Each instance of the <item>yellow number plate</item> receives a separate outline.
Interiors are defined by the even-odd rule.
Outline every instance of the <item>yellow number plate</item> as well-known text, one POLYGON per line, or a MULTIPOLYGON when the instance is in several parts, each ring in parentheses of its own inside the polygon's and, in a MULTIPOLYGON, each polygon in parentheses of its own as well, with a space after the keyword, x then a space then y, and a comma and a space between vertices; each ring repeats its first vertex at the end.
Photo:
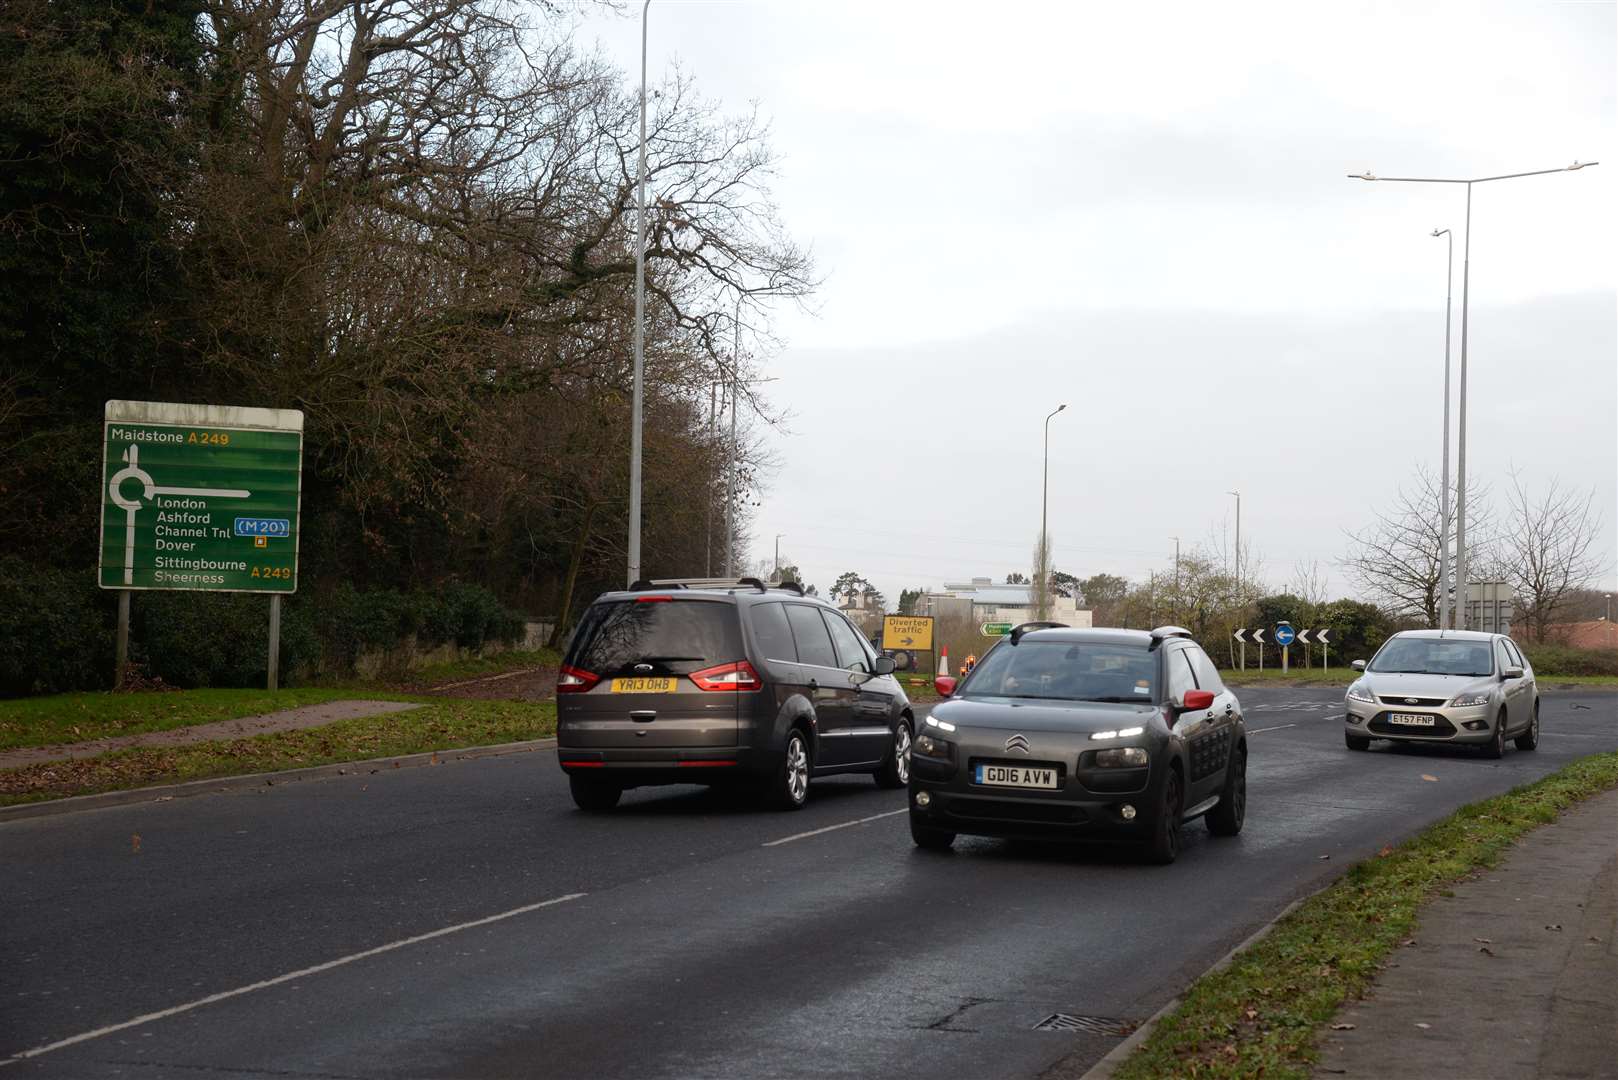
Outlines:
POLYGON ((675 691, 677 679, 669 677, 633 677, 631 678, 616 678, 612 680, 611 689, 612 693, 670 693, 675 691))

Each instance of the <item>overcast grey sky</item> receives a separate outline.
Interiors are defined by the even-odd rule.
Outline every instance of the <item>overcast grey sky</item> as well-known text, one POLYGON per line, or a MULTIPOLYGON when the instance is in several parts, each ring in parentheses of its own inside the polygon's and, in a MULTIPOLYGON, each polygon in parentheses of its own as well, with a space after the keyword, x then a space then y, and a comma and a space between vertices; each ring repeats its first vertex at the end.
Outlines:
MULTIPOLYGON (((1604 160, 1600 168, 1477 186, 1473 203, 1469 471, 1500 491, 1514 466, 1531 486, 1553 478, 1597 493, 1608 587, 1618 581, 1618 269, 1615 69, 1618 29, 1613 3, 1463 4, 956 4, 653 0, 649 40, 651 81, 678 62, 706 93, 738 111, 757 101, 783 161, 773 190, 792 235, 813 248, 826 283, 809 313, 781 312, 769 397, 795 415, 771 440, 781 462, 756 521, 755 556, 767 556, 774 537, 822 590, 843 570, 859 570, 894 600, 902 587, 1028 569, 1040 519, 1040 420, 1060 402, 1071 407, 1051 423, 1050 517, 1057 566, 1081 576, 1103 570, 1136 578, 1171 564, 1176 534, 1188 549, 1231 526, 1233 488, 1243 491, 1243 532, 1277 586, 1302 562, 1317 562, 1343 592, 1344 530, 1362 526, 1419 464, 1440 464, 1445 243, 1431 229, 1464 226, 1464 187, 1355 182, 1344 175, 1481 176, 1604 160)), ((639 67, 639 3, 629 17, 591 16, 583 27, 631 76, 639 67)), ((1455 354, 1458 368, 1461 249, 1456 245, 1455 354)))

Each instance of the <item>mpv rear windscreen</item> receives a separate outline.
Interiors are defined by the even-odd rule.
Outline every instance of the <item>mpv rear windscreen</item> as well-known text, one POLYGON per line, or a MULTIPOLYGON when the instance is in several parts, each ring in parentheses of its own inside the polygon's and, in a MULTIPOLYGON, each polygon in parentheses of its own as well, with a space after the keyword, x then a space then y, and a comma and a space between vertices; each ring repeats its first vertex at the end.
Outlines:
POLYGON ((633 673, 635 664, 650 664, 659 670, 682 674, 708 666, 744 659, 736 607, 731 603, 650 597, 637 600, 612 601, 590 607, 564 663, 603 677, 633 673))

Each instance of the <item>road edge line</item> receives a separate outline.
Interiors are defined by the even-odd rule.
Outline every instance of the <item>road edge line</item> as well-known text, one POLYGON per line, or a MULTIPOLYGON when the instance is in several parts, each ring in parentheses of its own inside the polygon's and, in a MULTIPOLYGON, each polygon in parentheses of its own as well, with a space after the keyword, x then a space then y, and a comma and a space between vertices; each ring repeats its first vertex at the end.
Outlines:
MULTIPOLYGON (((1150 1016, 1125 1040, 1110 1051, 1081 1075, 1080 1080, 1111 1080, 1117 1070, 1150 1035, 1156 1024, 1181 1005, 1183 993, 1177 995, 1150 1016)), ((1210 967, 1186 984, 1188 988, 1207 976, 1217 973, 1230 965, 1238 955, 1263 939, 1283 920, 1313 896, 1331 886, 1338 879, 1334 876, 1330 881, 1291 902, 1266 923, 1226 953, 1210 967)))
POLYGON ((278 784, 353 775, 358 771, 422 767, 453 760, 471 760, 556 748, 556 737, 507 743, 459 747, 369 759, 362 759, 267 772, 243 774, 60 798, 0 807, 0 827, 9 822, 128 805, 265 787, 278 784))

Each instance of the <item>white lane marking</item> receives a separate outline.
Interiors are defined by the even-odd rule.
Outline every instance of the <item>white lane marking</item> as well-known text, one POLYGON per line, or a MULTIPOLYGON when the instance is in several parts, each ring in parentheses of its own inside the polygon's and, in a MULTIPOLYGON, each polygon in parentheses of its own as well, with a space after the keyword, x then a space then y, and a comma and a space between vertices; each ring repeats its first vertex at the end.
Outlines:
POLYGON ((134 1027, 164 1019, 222 1001, 323 972, 364 959, 465 930, 486 925, 544 908, 585 897, 586 893, 573 893, 516 908, 500 913, 406 938, 234 989, 217 993, 186 1003, 135 1017, 129 1020, 76 1035, 0 1059, 0 1067, 19 1062, 134 1027))
POLYGON ((902 809, 854 820, 793 835, 767 842, 761 845, 765 847, 777 846, 790 842, 853 826, 858 825, 908 812, 908 807, 902 809))
POLYGON ((1286 724, 1263 728, 1250 730, 1248 734, 1254 734, 1294 727, 1298 725, 1295 722, 1286 724))

